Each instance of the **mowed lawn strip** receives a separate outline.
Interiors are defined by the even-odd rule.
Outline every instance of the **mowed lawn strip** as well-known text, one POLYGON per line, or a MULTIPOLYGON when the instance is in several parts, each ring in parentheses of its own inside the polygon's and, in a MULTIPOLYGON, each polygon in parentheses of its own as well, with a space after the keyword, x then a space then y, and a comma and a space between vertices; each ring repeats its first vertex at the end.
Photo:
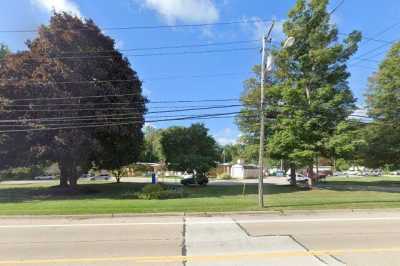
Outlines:
POLYGON ((400 187, 400 176, 365 176, 367 177, 362 176, 358 177, 356 176, 353 176, 349 177, 328 177, 325 182, 325 183, 329 184, 340 185, 354 185, 373 186, 377 186, 400 187))
MULTIPOLYGON (((72 194, 58 193, 53 183, 36 185, 0 185, 0 215, 54 215, 132 213, 195 212, 257 211, 261 210, 257 205, 257 185, 246 185, 245 195, 243 195, 243 185, 227 186, 210 185, 206 187, 185 188, 186 198, 159 200, 145 200, 135 199, 135 195, 145 184, 125 183, 118 184, 112 183, 84 184, 80 185, 80 193, 72 194)), ((365 191, 340 191, 321 189, 309 190, 287 186, 265 185, 265 198, 267 207, 262 210, 314 209, 363 208, 395 208, 400 207, 400 193, 365 191)))

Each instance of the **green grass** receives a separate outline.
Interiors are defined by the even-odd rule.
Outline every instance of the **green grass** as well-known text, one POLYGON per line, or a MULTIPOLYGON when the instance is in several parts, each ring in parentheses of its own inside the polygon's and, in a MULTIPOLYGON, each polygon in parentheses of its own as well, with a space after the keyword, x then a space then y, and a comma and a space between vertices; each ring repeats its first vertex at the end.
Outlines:
MULTIPOLYGON (((79 185, 83 193, 67 195, 52 187, 53 183, 35 185, 0 185, 0 215, 43 215, 92 214, 170 212, 212 212, 235 211, 256 211, 261 210, 257 205, 257 187, 253 185, 246 185, 246 196, 242 195, 243 185, 221 187, 213 185, 202 188, 185 188, 186 198, 163 200, 140 200, 134 198, 134 194, 142 188, 143 184, 127 183, 116 184, 108 183, 85 184, 79 185)), ((400 207, 400 193, 361 191, 354 191, 316 190, 309 191, 288 186, 265 185, 266 210, 311 209, 364 208, 381 208, 400 207)))
POLYGON ((400 187, 400 176, 380 176, 378 177, 328 177, 325 182, 328 184, 341 185, 352 185, 373 186, 377 186, 396 187, 400 187))

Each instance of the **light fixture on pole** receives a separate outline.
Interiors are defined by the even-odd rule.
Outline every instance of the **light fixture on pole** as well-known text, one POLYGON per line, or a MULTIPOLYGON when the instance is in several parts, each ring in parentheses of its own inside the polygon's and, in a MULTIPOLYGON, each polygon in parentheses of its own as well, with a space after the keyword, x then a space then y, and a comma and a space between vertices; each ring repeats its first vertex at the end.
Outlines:
POLYGON ((295 38, 293 37, 288 37, 285 42, 283 46, 283 49, 289 48, 289 47, 293 46, 295 42, 295 38))

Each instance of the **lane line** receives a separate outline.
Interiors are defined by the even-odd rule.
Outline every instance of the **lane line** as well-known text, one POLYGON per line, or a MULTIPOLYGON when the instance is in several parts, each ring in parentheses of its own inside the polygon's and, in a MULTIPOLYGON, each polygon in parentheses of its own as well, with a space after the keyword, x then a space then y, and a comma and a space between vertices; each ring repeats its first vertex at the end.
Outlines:
POLYGON ((204 261, 211 261, 244 260, 249 260, 275 258, 300 257, 309 256, 317 256, 335 254, 334 255, 351 253, 352 254, 374 253, 393 252, 400 252, 400 247, 395 247, 391 248, 360 249, 319 250, 299 251, 283 251, 259 253, 240 253, 220 255, 200 256, 158 256, 136 257, 120 257, 98 258, 81 258, 47 259, 25 260, 16 260, 0 261, 0 265, 26 265, 30 264, 35 265, 67 263, 85 263, 108 262, 119 262, 126 261, 124 262, 147 263, 161 262, 204 261))
MULTIPOLYGON (((283 223, 306 223, 335 222, 359 222, 400 221, 400 217, 366 217, 362 218, 321 218, 299 219, 274 219, 268 220, 264 219, 260 220, 241 220, 231 221, 227 220, 215 221, 206 221, 186 222, 187 225, 196 225, 219 224, 233 224, 237 223, 244 224, 256 224, 283 223)), ((137 222, 117 223, 113 223, 71 224, 36 224, 14 225, 0 225, 0 229, 25 228, 34 228, 61 227, 97 227, 120 226, 131 226, 144 225, 142 226, 150 225, 183 225, 183 221, 178 221, 174 222, 137 222)))

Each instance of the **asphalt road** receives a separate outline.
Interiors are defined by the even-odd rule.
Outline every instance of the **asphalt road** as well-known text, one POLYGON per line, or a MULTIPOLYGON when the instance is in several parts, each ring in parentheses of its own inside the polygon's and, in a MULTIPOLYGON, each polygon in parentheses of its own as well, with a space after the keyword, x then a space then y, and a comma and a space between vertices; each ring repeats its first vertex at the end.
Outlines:
POLYGON ((356 212, 345 211, 341 212, 271 214, 250 214, 218 216, 164 216, 97 218, 78 217, 70 218, 0 218, 0 264, 9 266, 18 265, 102 266, 149 265, 214 265, 218 266, 289 265, 303 266, 324 265, 391 265, 400 265, 400 211, 392 211, 356 212))

